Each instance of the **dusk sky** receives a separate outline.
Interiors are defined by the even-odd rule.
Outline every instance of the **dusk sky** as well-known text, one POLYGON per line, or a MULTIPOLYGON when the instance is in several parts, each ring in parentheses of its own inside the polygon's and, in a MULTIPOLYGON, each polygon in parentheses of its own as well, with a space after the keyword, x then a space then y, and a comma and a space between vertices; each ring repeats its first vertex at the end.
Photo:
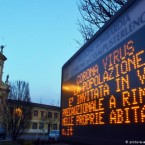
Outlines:
POLYGON ((3 73, 3 81, 5 81, 7 73, 10 76, 9 81, 21 80, 29 82, 30 88, 30 93, 32 102, 47 104, 52 104, 57 105, 60 103, 61 89, 61 69, 63 65, 79 48, 78 44, 74 40, 81 39, 80 34, 77 29, 77 19, 80 15, 76 4, 76 0, 0 0, 0 16, 1 20, 0 25, 0 45, 6 45, 3 54, 7 57, 7 61, 5 63, 3 73))

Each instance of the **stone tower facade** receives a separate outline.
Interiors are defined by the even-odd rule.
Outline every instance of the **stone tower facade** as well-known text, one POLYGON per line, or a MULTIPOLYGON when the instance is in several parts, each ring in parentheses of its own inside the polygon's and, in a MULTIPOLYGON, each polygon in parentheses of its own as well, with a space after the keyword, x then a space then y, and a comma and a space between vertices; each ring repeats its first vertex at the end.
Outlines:
MULTIPOLYGON (((4 82, 2 81, 2 77, 3 73, 4 63, 7 59, 3 54, 3 49, 1 46, 0 59, 0 107, 1 105, 2 100, 6 100, 8 96, 9 91, 10 91, 8 83, 9 76, 7 75, 6 81, 4 82)), ((0 128, 2 123, 2 117, 1 119, 2 114, 1 116, 2 111, 1 113, 1 106, 0 109, 0 128)))
POLYGON ((8 78, 9 77, 8 75, 5 82, 2 81, 2 77, 3 73, 4 63, 7 59, 3 54, 4 53, 0 52, 0 98, 2 99, 3 98, 7 98, 7 96, 9 92, 8 78))

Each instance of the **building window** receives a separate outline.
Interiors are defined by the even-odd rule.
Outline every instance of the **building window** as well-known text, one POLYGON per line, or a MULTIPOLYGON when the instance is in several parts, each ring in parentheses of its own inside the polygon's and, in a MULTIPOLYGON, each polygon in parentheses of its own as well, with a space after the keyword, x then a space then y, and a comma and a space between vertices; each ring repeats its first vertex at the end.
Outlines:
POLYGON ((48 118, 52 118, 52 112, 48 112, 48 118))
POLYGON ((41 111, 41 117, 44 117, 44 111, 41 111))
POLYGON ((37 129, 37 123, 32 123, 32 129, 37 129))
POLYGON ((39 123, 39 129, 43 129, 44 127, 44 123, 39 123))
POLYGON ((38 116, 38 110, 34 110, 33 112, 33 116, 38 116))
POLYGON ((53 130, 57 130, 57 124, 53 124, 53 130))
POLYGON ((54 118, 58 118, 58 113, 54 113, 54 118))

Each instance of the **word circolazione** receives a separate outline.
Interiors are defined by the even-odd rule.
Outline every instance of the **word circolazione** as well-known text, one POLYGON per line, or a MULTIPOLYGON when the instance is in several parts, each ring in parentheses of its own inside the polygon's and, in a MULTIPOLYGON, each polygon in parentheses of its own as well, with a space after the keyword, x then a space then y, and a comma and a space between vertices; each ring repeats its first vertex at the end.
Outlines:
POLYGON ((141 123, 145 123, 145 86, 144 88, 145 82, 145 55, 144 48, 140 49, 136 48, 135 42, 133 40, 129 40, 129 41, 103 58, 101 59, 100 63, 98 62, 76 76, 74 83, 66 86, 71 88, 71 96, 67 96, 67 107, 62 109, 62 135, 72 136, 73 134, 74 126, 80 126, 95 125, 93 126, 108 124, 120 124, 141 123))

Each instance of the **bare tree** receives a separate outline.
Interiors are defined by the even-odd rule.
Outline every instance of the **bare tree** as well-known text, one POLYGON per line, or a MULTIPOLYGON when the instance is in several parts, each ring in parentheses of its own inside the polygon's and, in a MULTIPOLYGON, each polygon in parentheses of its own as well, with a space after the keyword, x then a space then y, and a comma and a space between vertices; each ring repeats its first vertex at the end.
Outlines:
POLYGON ((49 134, 52 126, 55 124, 57 124, 58 120, 58 118, 57 118, 53 116, 52 117, 52 112, 50 112, 47 110, 46 110, 43 117, 40 118, 40 123, 44 124, 41 126, 43 126, 42 128, 41 128, 43 132, 44 135, 44 132, 44 125, 47 125, 47 133, 49 134))
MULTIPOLYGON (((84 43, 88 41, 94 34, 99 29, 117 12, 127 1, 128 0, 78 0, 77 3, 78 8, 82 18, 81 20, 78 20, 78 31, 81 33, 84 43)), ((78 43, 80 42, 78 41, 77 41, 78 43)))
POLYGON ((30 101, 29 84, 24 81, 17 81, 13 83, 10 83, 10 92, 7 100, 2 100, 2 113, 3 123, 7 130, 11 135, 13 140, 16 140, 18 136, 22 135, 25 131, 29 128, 32 115, 32 107, 30 101))
POLYGON ((40 118, 40 123, 44 124, 43 125, 43 127, 41 128, 43 132, 43 135, 45 133, 44 129, 44 125, 47 125, 47 133, 51 132, 50 131, 50 127, 53 125, 54 119, 53 118, 49 118, 46 114, 45 116, 40 118))

